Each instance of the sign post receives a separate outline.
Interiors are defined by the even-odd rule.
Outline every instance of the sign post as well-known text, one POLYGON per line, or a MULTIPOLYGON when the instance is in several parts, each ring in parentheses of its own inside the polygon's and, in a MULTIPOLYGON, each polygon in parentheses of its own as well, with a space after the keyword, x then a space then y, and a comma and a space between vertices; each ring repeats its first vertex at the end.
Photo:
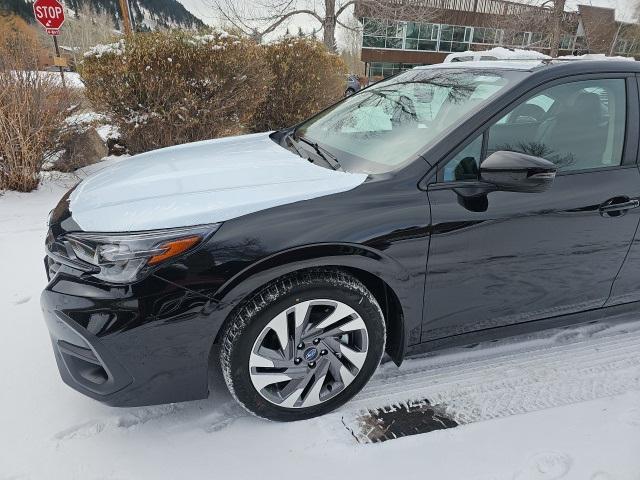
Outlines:
MULTIPOLYGON (((33 5, 34 14, 36 19, 45 29, 47 33, 53 37, 56 59, 60 59, 60 54, 57 37, 60 33, 60 28, 65 21, 64 8, 58 0, 36 0, 33 5)), ((60 73, 63 87, 66 87, 63 67, 59 65, 60 73)), ((60 64, 60 61, 54 63, 60 64)))

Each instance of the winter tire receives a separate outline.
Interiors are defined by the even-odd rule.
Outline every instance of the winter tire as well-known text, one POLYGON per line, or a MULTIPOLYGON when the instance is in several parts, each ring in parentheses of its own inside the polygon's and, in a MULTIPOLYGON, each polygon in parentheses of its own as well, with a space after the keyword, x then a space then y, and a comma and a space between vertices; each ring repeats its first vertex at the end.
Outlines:
POLYGON ((236 399, 248 410, 258 416, 273 420, 288 421, 305 419, 324 414, 342 405, 362 389, 377 367, 384 351, 385 339, 385 325, 382 311, 372 294, 354 277, 340 270, 313 269, 288 275, 267 285, 239 307, 229 320, 224 330, 221 351, 221 366, 227 386, 236 399))

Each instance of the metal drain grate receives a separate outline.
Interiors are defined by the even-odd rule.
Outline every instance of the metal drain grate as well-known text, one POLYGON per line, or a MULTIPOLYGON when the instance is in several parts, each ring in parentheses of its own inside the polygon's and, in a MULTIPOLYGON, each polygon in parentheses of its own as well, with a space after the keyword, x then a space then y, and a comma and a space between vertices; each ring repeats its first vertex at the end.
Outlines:
POLYGON ((350 422, 343 417, 343 423, 359 443, 376 443, 412 435, 426 433, 432 431, 456 427, 459 424, 447 415, 445 407, 441 405, 432 405, 427 399, 420 401, 387 406, 381 408, 369 410, 357 416, 350 422))

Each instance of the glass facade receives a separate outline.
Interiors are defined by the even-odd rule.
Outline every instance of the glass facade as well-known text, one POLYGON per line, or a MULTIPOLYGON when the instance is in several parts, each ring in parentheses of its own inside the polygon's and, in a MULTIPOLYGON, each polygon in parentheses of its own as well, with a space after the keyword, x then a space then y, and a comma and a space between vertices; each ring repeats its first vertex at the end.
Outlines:
MULTIPOLYGON (((549 37, 539 32, 523 31, 510 31, 496 28, 427 23, 393 21, 368 18, 363 18, 363 48, 371 48, 405 50, 415 50, 437 52, 460 52, 472 49, 472 45, 476 45, 475 51, 496 46, 523 48, 549 48, 550 42, 549 37)), ((565 35, 561 38, 560 49, 570 50, 574 49, 575 35, 565 35)))

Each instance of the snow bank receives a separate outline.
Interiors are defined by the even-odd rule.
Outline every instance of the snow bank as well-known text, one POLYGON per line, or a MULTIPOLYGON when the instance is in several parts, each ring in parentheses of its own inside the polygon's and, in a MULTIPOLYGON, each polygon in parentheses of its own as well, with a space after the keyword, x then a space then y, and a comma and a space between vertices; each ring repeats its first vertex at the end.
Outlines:
POLYGON ((119 55, 117 56, 124 54, 125 48, 125 42, 123 38, 117 42, 108 44, 100 44, 96 45, 83 54, 85 58, 92 57, 100 58, 101 57, 108 54, 119 55))
MULTIPOLYGON (((64 75, 66 86, 72 88, 84 89, 84 84, 78 72, 65 72, 64 75)), ((42 72, 42 74, 47 75, 54 82, 61 85, 61 78, 59 72, 42 72)))
POLYGON ((66 125, 70 127, 75 127, 81 130, 86 129, 84 127, 95 126, 97 133, 105 143, 110 139, 116 139, 120 138, 120 133, 118 128, 110 123, 110 118, 106 115, 91 111, 89 111, 69 116, 65 120, 66 125))
POLYGON ((103 122, 107 120, 105 115, 91 111, 89 112, 85 112, 67 117, 64 122, 69 126, 87 124, 95 122, 103 122))
MULTIPOLYGON (((59 71, 12 71, 11 73, 17 77, 30 75, 35 73, 42 79, 50 82, 55 85, 61 85, 62 83, 59 71)), ((79 74, 76 72, 64 72, 64 76, 67 87, 74 88, 83 89, 84 85, 79 74)))
POLYGON ((120 139, 120 133, 119 128, 115 126, 110 124, 106 124, 100 126, 96 128, 97 134, 101 137, 104 142, 106 142, 110 139, 120 139))

